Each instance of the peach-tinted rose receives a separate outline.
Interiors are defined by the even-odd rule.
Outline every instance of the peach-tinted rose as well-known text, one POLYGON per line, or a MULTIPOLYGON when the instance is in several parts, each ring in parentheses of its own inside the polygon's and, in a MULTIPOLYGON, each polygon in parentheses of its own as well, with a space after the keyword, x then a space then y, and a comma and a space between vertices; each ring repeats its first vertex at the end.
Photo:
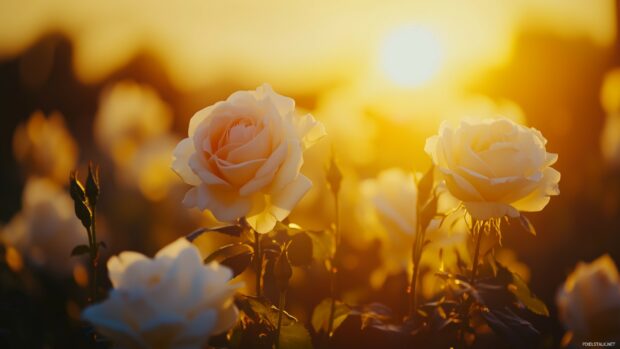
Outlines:
POLYGON ((312 184, 300 171, 303 161, 303 151, 326 134, 322 124, 309 114, 302 116, 295 115, 295 101, 275 93, 269 85, 264 85, 253 91, 239 91, 234 93, 225 101, 221 101, 197 112, 190 121, 188 136, 180 142, 174 152, 172 168, 187 183, 195 187, 188 191, 184 200, 186 206, 210 211, 218 220, 231 222, 244 216, 251 226, 261 234, 271 230, 277 221, 285 218, 301 198, 310 188, 312 184))
POLYGON ((550 166, 557 161, 558 155, 546 151, 546 140, 538 130, 520 125, 508 119, 502 118, 477 121, 462 121, 459 127, 454 129, 444 122, 440 127, 439 134, 428 139, 425 146, 426 153, 430 155, 434 164, 438 169, 452 195, 462 201, 468 212, 476 219, 486 219, 502 217, 508 215, 514 217, 518 216, 520 211, 531 212, 542 210, 550 200, 550 196, 559 194, 558 184, 561 174, 550 166))

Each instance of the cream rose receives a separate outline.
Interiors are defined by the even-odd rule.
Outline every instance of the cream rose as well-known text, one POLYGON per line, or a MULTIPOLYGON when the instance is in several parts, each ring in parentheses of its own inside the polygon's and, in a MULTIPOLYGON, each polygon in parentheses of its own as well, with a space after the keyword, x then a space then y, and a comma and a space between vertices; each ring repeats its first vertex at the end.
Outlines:
POLYGON ((124 252, 110 259, 107 265, 113 288, 104 302, 86 308, 83 313, 83 318, 93 324, 100 333, 112 340, 117 347, 126 348, 203 348, 210 335, 225 332, 237 322, 238 312, 233 302, 233 295, 240 284, 229 284, 232 274, 231 270, 216 263, 204 265, 198 249, 184 238, 180 238, 158 252, 153 260, 137 252, 124 252))
POLYGON ((312 115, 295 116, 295 101, 273 92, 269 85, 264 85, 253 91, 239 91, 234 93, 225 101, 221 101, 198 112, 190 120, 188 136, 179 143, 174 152, 172 168, 187 183, 194 186, 185 196, 184 204, 189 207, 197 207, 202 210, 209 210, 218 220, 230 222, 242 217, 246 218, 250 225, 260 233, 265 233, 271 230, 278 221, 286 218, 295 205, 311 187, 311 181, 300 173, 304 150, 325 135, 323 125, 315 120, 312 115))
MULTIPOLYGON (((411 271, 412 250, 415 237, 418 232, 416 211, 418 192, 413 173, 409 173, 397 168, 392 168, 380 172, 376 178, 366 179, 360 183, 361 197, 357 204, 357 218, 366 239, 379 240, 382 266, 376 269, 371 276, 371 285, 376 288, 382 287, 387 276, 411 271)), ((440 220, 436 219, 431 222, 425 234, 426 238, 430 243, 426 248, 422 258, 421 264, 435 270, 455 263, 453 250, 458 248, 461 258, 468 258, 464 243, 466 234, 454 234, 446 228, 451 224, 446 224, 443 229, 439 227, 440 220), (440 248, 449 253, 445 253, 441 260, 438 257, 440 248)), ((439 212, 445 212, 451 210, 454 206, 454 199, 441 194, 439 198, 438 208, 439 212)), ((439 191, 446 193, 440 187, 439 191)), ((360 238, 359 234, 356 239, 360 238)))
POLYGON ((65 189, 49 178, 30 177, 26 182, 22 196, 22 210, 14 216, 9 223, 0 230, 0 240, 16 249, 35 265, 50 271, 61 277, 66 277, 81 260, 76 257, 70 257, 72 249, 77 245, 85 243, 87 239, 85 231, 79 220, 75 215, 73 201, 65 189))
POLYGON ((364 180, 360 184, 362 197, 358 204, 358 217, 364 232, 368 232, 370 238, 379 240, 381 244, 380 252, 384 263, 383 270, 388 274, 393 274, 406 270, 411 260, 411 251, 417 228, 416 218, 417 192, 413 174, 395 168, 382 171, 376 178, 364 180))
POLYGON ((430 155, 434 164, 439 170, 451 194, 462 201, 468 212, 475 218, 481 220, 506 216, 517 217, 520 211, 529 212, 540 211, 547 205, 551 196, 559 194, 558 184, 561 174, 550 166, 557 161, 558 155, 546 152, 546 140, 538 130, 525 127, 505 118, 477 121, 463 121, 458 128, 452 129, 445 121, 440 127, 439 134, 428 139, 425 146, 426 153, 430 155))
POLYGON ((572 330, 578 339, 593 340, 598 339, 611 340, 611 335, 620 336, 620 277, 614 262, 607 254, 590 263, 579 263, 574 272, 570 274, 558 292, 556 299, 560 319, 568 330, 572 330))

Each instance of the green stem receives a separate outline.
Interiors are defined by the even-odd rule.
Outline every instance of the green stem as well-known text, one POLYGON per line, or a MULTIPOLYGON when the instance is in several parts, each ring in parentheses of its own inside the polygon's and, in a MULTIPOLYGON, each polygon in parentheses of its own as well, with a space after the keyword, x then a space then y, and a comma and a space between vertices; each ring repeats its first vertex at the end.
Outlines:
POLYGON ((276 349, 280 349, 280 336, 282 320, 285 305, 286 299, 286 290, 282 290, 280 293, 278 309, 278 319, 277 323, 276 342, 276 349))
MULTIPOLYGON (((419 275, 419 268, 424 246, 423 245, 425 236, 425 232, 419 223, 417 226, 417 232, 414 241, 412 249, 412 256, 413 270, 410 285, 410 291, 409 314, 411 318, 415 318, 417 311, 417 286, 419 275)), ((417 218, 417 222, 420 219, 419 214, 416 213, 418 217, 417 218)))
POLYGON ((98 251, 99 247, 97 242, 96 231, 96 218, 95 207, 91 207, 92 215, 92 219, 90 229, 88 229, 89 245, 90 249, 91 269, 91 275, 92 277, 90 289, 91 288, 90 302, 93 303, 97 301, 98 291, 98 261, 99 253, 98 251))
POLYGON ((335 315, 336 301, 336 286, 338 267, 338 262, 337 258, 338 254, 338 249, 340 242, 341 237, 340 234, 340 219, 339 198, 337 193, 334 193, 335 217, 335 233, 334 239, 335 243, 334 247, 334 251, 331 262, 330 279, 330 293, 331 299, 330 312, 328 321, 327 336, 330 337, 333 329, 334 319, 335 315))
POLYGON ((476 229, 475 225, 473 229, 474 230, 474 234, 478 234, 476 236, 476 242, 474 255, 472 268, 472 272, 470 282, 473 285, 475 282, 478 266, 478 261, 479 257, 481 240, 483 235, 479 225, 477 229, 476 229))
POLYGON ((261 297, 262 295, 261 289, 262 267, 263 262, 262 259, 262 253, 260 243, 260 236, 257 231, 254 230, 255 250, 255 260, 256 288, 256 297, 261 297))

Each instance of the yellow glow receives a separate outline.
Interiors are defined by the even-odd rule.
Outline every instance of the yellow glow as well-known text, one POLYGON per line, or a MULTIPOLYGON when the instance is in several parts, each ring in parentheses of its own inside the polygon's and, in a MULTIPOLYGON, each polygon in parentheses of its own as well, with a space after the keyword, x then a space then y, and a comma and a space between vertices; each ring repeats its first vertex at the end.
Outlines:
POLYGON ((402 86, 413 87, 420 86, 435 76, 438 72, 442 64, 443 56, 443 50, 440 42, 434 32, 424 27, 417 25, 408 25, 397 29, 387 36, 381 48, 380 56, 380 61, 381 67, 390 80, 397 84, 402 86))

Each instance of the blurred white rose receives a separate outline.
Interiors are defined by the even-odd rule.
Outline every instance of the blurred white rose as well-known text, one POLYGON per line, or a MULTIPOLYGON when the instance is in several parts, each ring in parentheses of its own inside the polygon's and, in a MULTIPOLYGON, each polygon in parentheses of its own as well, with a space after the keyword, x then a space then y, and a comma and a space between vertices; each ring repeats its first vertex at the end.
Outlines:
POLYGON ((413 243, 417 229, 416 211, 417 203, 417 190, 413 174, 394 168, 382 171, 375 179, 368 179, 361 182, 360 186, 362 197, 359 201, 358 217, 363 229, 371 238, 378 239, 381 243, 380 251, 384 264, 383 269, 389 274, 405 271, 411 263, 413 243))
POLYGON ((462 201, 468 212, 475 218, 480 220, 502 217, 508 215, 514 217, 519 216, 519 211, 532 212, 542 210, 550 200, 550 196, 559 194, 558 184, 561 174, 550 166, 557 161, 557 155, 546 152, 546 140, 538 130, 520 125, 508 119, 501 119, 487 119, 480 121, 462 121, 459 127, 454 129, 444 122, 440 127, 439 134, 428 139, 426 143, 425 150, 439 170, 451 194, 462 201))
POLYGON ((4 242, 16 249, 30 261, 36 265, 49 270, 60 276, 70 275, 74 266, 79 262, 79 258, 70 256, 73 248, 79 244, 85 244, 87 240, 86 232, 80 222, 75 216, 73 202, 66 190, 49 179, 39 178, 30 178, 25 185, 22 197, 22 208, 3 229, 0 236, 4 242))
POLYGON ((606 74, 601 91, 601 103, 607 114, 603 128, 600 141, 602 154, 604 159, 611 168, 620 168, 620 68, 616 68, 606 74))
POLYGON ((577 338, 587 340, 593 340, 597 339, 610 340, 612 336, 620 336, 620 277, 614 261, 607 255, 603 255, 591 263, 579 263, 574 271, 568 277, 558 292, 556 299, 560 319, 568 330, 572 331, 577 338))
POLYGON ((151 87, 130 81, 122 81, 106 88, 100 98, 98 111, 95 118, 94 127, 95 138, 100 148, 109 154, 118 165, 126 165, 131 162, 133 156, 140 146, 150 140, 168 133, 172 124, 172 113, 168 105, 160 99, 159 95, 151 87))
POLYGON ((233 326, 237 322, 238 312, 233 302, 233 294, 242 285, 229 283, 232 276, 231 270, 216 263, 204 265, 198 249, 184 238, 180 238, 158 252, 153 260, 137 252, 124 252, 110 259, 107 264, 109 275, 113 288, 110 292, 108 299, 85 309, 82 315, 84 319, 92 323, 100 333, 112 340, 117 347, 125 348, 203 348, 210 336, 224 332, 233 326))
MULTIPOLYGON (((367 240, 377 239, 380 243, 380 253, 383 264, 372 273, 370 281, 373 287, 377 288, 384 284, 385 277, 405 272, 410 273, 412 264, 412 252, 414 240, 417 233, 417 220, 416 216, 417 198, 417 189, 414 178, 414 174, 395 168, 382 171, 376 178, 364 180, 360 184, 361 197, 358 201, 357 216, 363 236, 355 237, 367 240)), ((462 220, 461 216, 454 214, 447 218, 451 221, 439 227, 440 219, 433 220, 427 229, 425 239, 430 241, 422 254, 421 265, 435 270, 448 269, 456 263, 456 250, 462 259, 467 260, 468 256, 466 248, 464 229, 453 231, 447 227, 457 224, 452 224, 453 220, 462 220)), ((438 212, 446 212, 454 208, 453 199, 439 187, 440 196, 438 212)), ((424 288, 428 290, 425 295, 432 296, 429 286, 424 288)))
POLYGON ((237 91, 227 99, 199 111, 190 120, 188 137, 180 142, 174 152, 172 168, 187 183, 194 186, 185 196, 184 205, 210 211, 220 221, 233 221, 244 216, 251 226, 261 234, 271 230, 277 221, 286 218, 295 205, 312 185, 311 181, 299 172, 303 162, 303 151, 325 135, 324 126, 309 114, 302 116, 295 115, 295 101, 277 94, 266 84, 253 91, 237 91))
POLYGON ((613 168, 620 168, 620 112, 607 115, 601 136, 601 150, 604 159, 609 166, 613 168))
POLYGON ((620 113, 620 68, 616 68, 606 73, 602 86, 600 96, 600 100, 602 105, 604 109, 608 114, 615 113, 620 113))
POLYGON ((125 186, 139 189, 142 194, 147 198, 154 201, 159 201, 165 197, 174 185, 178 183, 176 176, 169 171, 170 156, 178 140, 170 131, 173 119, 171 109, 150 86, 140 84, 130 81, 121 81, 107 88, 101 95, 99 109, 95 120, 94 131, 96 140, 100 148, 109 155, 118 168, 115 172, 118 180, 125 186))
POLYGON ((13 152, 19 164, 31 174, 51 178, 60 183, 66 183, 69 172, 75 168, 78 154, 78 149, 75 141, 67 129, 62 115, 56 112, 51 114, 46 118, 42 112, 38 111, 31 115, 27 122, 18 126, 15 131, 13 138, 13 152))

